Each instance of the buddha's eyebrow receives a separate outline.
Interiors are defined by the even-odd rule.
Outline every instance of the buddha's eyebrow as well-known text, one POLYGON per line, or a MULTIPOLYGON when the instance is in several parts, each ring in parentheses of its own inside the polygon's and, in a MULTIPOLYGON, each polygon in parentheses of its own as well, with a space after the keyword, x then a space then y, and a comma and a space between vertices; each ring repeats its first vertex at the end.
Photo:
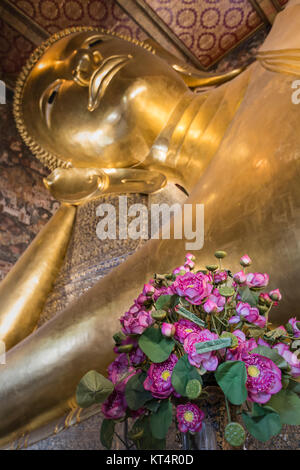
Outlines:
POLYGON ((83 46, 90 48, 91 48, 98 45, 103 43, 104 42, 109 40, 110 38, 106 36, 98 34, 89 38, 84 41, 83 46))
POLYGON ((93 41, 88 44, 88 47, 91 48, 99 44, 103 43, 103 39, 97 39, 93 41))

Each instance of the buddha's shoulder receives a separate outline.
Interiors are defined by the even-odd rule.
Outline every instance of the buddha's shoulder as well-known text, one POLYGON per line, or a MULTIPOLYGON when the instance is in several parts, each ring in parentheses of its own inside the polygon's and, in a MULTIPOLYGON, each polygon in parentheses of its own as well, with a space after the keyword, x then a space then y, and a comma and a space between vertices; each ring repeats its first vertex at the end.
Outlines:
POLYGON ((263 67, 274 72, 287 73, 299 76, 300 70, 300 0, 290 0, 287 6, 282 12, 278 14, 271 30, 265 41, 258 51, 257 58, 263 67))

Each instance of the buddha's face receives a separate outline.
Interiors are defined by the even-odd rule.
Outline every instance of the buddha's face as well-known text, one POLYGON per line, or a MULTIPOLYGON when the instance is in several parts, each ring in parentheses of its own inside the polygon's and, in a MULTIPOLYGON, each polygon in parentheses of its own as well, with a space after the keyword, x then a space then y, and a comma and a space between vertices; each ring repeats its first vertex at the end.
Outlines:
POLYGON ((137 164, 145 159, 156 137, 165 126, 172 111, 180 98, 188 90, 180 77, 164 62, 158 57, 140 46, 116 37, 92 31, 74 33, 60 39, 48 48, 29 74, 24 89, 22 107, 24 122, 28 132, 42 148, 77 167, 128 167, 137 164))

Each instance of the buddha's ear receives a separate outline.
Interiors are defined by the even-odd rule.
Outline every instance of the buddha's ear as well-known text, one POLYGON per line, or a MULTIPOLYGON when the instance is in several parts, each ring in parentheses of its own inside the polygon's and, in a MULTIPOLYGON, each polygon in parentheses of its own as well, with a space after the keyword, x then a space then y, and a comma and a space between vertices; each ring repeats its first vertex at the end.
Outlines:
POLYGON ((182 78, 185 81, 186 85, 192 88, 199 87, 204 87, 215 86, 230 80, 242 72, 245 68, 238 68, 226 73, 222 74, 216 74, 200 70, 193 66, 185 63, 185 62, 169 52, 153 39, 146 39, 145 43, 151 46, 155 51, 157 55, 168 63, 182 78))

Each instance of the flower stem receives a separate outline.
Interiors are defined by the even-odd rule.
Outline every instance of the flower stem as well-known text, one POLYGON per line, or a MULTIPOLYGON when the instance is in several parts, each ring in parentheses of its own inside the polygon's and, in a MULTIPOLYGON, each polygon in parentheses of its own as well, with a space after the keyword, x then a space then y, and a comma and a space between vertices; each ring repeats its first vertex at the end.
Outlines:
POLYGON ((218 330, 217 330, 215 322, 214 315, 211 315, 213 326, 216 333, 217 334, 218 334, 218 330))
POLYGON ((225 395, 225 402, 227 415, 228 421, 229 424, 231 421, 231 415, 229 407, 229 404, 227 399, 225 395))
POLYGON ((228 325, 227 323, 227 325, 217 316, 214 318, 217 319, 226 329, 228 325))
POLYGON ((272 301, 265 315, 266 321, 266 327, 267 329, 268 321, 269 313, 272 307, 274 302, 272 301))
POLYGON ((183 450, 190 450, 190 441, 188 432, 184 433, 182 433, 182 442, 183 450))

